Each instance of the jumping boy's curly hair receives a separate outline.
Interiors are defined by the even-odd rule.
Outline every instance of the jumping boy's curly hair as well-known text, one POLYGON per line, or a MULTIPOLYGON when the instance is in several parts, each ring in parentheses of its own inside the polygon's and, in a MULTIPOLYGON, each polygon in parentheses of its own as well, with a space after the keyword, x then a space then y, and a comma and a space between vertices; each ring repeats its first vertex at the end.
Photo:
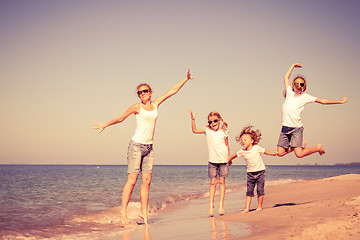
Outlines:
POLYGON ((245 126, 238 137, 236 137, 236 141, 240 143, 241 143, 241 137, 246 134, 250 135, 250 136, 253 140, 254 141, 253 145, 254 145, 258 144, 261 139, 261 134, 259 130, 258 129, 254 130, 252 128, 254 127, 250 125, 245 126))

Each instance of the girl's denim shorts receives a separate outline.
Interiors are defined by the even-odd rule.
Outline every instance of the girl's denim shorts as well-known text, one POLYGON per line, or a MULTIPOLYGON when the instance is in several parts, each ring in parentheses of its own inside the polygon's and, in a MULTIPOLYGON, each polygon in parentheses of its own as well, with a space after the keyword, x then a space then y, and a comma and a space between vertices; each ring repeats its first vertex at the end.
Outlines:
POLYGON ((137 143, 131 140, 129 144, 127 156, 128 169, 128 173, 134 173, 139 174, 140 172, 145 173, 152 173, 154 159, 154 155, 153 144, 143 144, 137 143))
POLYGON ((226 177, 229 175, 229 167, 227 163, 214 163, 208 162, 208 174, 209 178, 226 177))

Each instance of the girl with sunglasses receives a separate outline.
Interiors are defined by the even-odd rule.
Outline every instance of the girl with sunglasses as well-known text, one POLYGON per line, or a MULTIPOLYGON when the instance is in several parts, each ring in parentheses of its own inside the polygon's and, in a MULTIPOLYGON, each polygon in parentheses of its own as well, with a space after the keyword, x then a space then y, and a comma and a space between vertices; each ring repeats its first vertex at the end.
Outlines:
POLYGON ((158 114, 157 110, 160 104, 177 93, 188 80, 193 78, 190 73, 190 69, 188 69, 187 76, 181 81, 175 85, 167 92, 153 101, 151 100, 152 90, 148 84, 140 84, 137 88, 137 94, 141 101, 141 102, 133 105, 129 108, 121 115, 105 124, 99 123, 94 123, 94 129, 99 129, 98 133, 100 133, 109 126, 122 122, 133 113, 136 119, 136 127, 135 132, 129 144, 127 156, 128 168, 128 176, 127 181, 123 189, 122 196, 121 210, 120 217, 121 223, 125 226, 129 224, 126 214, 127 207, 131 197, 133 189, 137 181, 140 170, 142 177, 142 182, 140 190, 141 206, 141 211, 139 217, 143 219, 145 224, 148 225, 148 217, 147 212, 150 185, 152 176, 153 162, 154 158, 153 143, 153 139, 156 121, 158 114))
POLYGON ((195 122, 196 115, 190 109, 190 113, 192 122, 192 129, 193 133, 198 134, 205 134, 207 138, 208 148, 209 153, 208 168, 208 175, 210 179, 209 204, 209 209, 208 213, 210 218, 214 216, 213 208, 214 210, 214 200, 216 188, 217 180, 219 176, 219 191, 220 195, 219 202, 219 214, 222 215, 224 214, 225 181, 225 177, 229 176, 228 158, 230 153, 228 141, 228 136, 227 123, 224 122, 219 113, 215 112, 211 112, 208 116, 208 124, 205 128, 201 129, 197 129, 195 122), (222 127, 219 126, 222 121, 222 127))
POLYGON ((319 143, 317 146, 306 148, 306 142, 303 141, 303 127, 300 116, 306 104, 314 102, 324 104, 342 104, 348 101, 347 96, 340 100, 331 100, 314 97, 306 93, 304 93, 306 89, 306 79, 302 76, 296 76, 293 81, 292 86, 289 79, 294 68, 302 68, 301 64, 295 62, 288 70, 284 78, 285 91, 284 93, 285 101, 282 107, 282 127, 278 142, 277 149, 278 156, 283 156, 294 150, 296 157, 301 158, 317 152, 321 155, 325 153, 323 146, 319 143))

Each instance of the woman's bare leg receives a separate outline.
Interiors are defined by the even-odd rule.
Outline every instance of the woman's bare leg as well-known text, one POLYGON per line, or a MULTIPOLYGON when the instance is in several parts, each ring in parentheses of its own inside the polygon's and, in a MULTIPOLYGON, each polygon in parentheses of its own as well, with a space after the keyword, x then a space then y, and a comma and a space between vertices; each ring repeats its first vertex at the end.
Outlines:
POLYGON ((142 173, 142 182, 140 190, 141 206, 141 211, 139 215, 144 221, 145 225, 148 226, 148 212, 147 207, 148 209, 149 191, 151 182, 152 174, 150 173, 142 173))
POLYGON ((123 189, 122 196, 122 201, 120 217, 121 223, 125 226, 129 224, 127 218, 126 212, 127 208, 129 202, 135 185, 137 181, 138 175, 139 174, 133 173, 128 173, 128 178, 126 183, 123 189))

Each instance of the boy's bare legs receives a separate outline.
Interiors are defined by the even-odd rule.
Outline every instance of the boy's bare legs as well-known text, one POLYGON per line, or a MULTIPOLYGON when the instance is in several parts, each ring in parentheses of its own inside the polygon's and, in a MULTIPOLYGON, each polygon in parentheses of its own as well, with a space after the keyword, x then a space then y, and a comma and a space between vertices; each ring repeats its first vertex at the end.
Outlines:
POLYGON ((224 200, 226 187, 225 184, 225 177, 219 177, 219 190, 220 194, 219 209, 219 214, 222 215, 223 215, 225 211, 224 208, 224 200))
POLYGON ((291 153, 291 148, 284 149, 286 148, 280 147, 278 145, 277 150, 277 154, 280 158, 281 157, 289 153, 290 151, 291 153))
POLYGON ((123 226, 125 226, 129 224, 127 218, 126 212, 128 204, 130 200, 133 190, 134 187, 137 181, 138 175, 139 174, 133 173, 128 173, 128 178, 126 183, 123 189, 122 196, 122 200, 120 218, 121 222, 123 226))
POLYGON ((258 205, 256 211, 262 211, 263 210, 262 206, 264 197, 264 195, 260 196, 258 196, 258 205))
POLYGON ((246 196, 246 205, 245 209, 240 213, 248 213, 250 211, 250 207, 252 199, 252 197, 248 196, 246 196))
POLYGON ((141 211, 139 215, 139 217, 143 219, 146 226, 148 226, 148 216, 147 211, 149 195, 149 191, 151 182, 152 174, 150 173, 142 173, 142 182, 140 190, 141 206, 141 211))
POLYGON ((213 213, 214 203, 215 192, 216 190, 217 178, 211 178, 209 194, 209 209, 208 213, 211 217, 215 214, 213 213))
POLYGON ((325 151, 321 144, 318 144, 318 145, 314 147, 304 148, 294 148, 295 155, 299 158, 301 158, 312 154, 317 152, 321 155, 322 155, 326 152, 325 151))
POLYGON ((301 158, 317 152, 321 155, 322 155, 326 152, 325 151, 321 144, 319 144, 315 147, 306 148, 306 141, 304 141, 302 147, 292 148, 291 147, 287 149, 278 146, 277 149, 278 156, 282 157, 283 156, 293 151, 294 151, 296 156, 299 158, 301 158))

